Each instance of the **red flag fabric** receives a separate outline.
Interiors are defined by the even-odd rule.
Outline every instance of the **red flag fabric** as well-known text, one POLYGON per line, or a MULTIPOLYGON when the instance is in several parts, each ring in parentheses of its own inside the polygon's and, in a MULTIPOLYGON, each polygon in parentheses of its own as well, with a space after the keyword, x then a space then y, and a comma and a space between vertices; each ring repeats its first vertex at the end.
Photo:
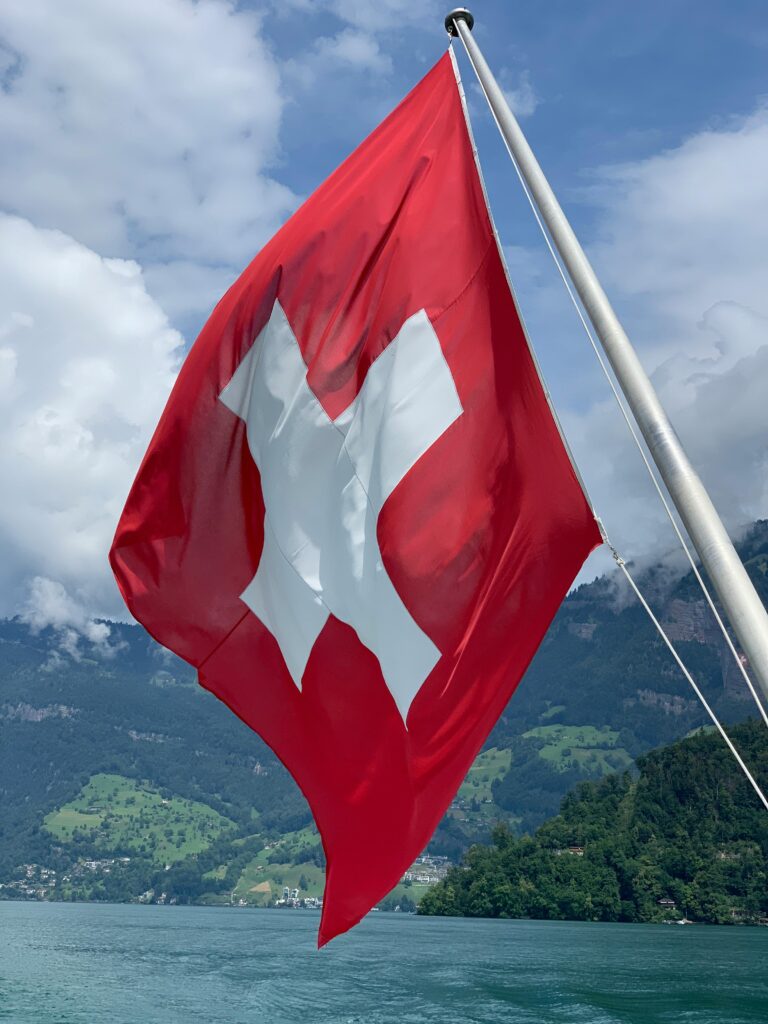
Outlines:
POLYGON ((198 668, 199 681, 263 737, 291 772, 311 805, 328 859, 320 944, 352 926, 393 887, 428 841, 539 644, 561 600, 600 534, 550 410, 507 281, 477 169, 452 55, 445 55, 395 110, 284 225, 218 304, 184 364, 130 493, 109 557, 128 608, 156 639, 198 668))

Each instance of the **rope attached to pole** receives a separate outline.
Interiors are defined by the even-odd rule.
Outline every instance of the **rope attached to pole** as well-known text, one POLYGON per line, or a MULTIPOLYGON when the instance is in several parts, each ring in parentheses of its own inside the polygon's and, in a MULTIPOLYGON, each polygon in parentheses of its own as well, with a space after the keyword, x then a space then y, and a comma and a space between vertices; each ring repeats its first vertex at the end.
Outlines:
POLYGON ((684 675, 693 689, 710 718, 738 763, 743 773, 748 780, 764 807, 768 811, 768 800, 736 748, 677 652, 672 642, 665 632, 663 627, 654 614, 630 573, 624 560, 612 545, 608 544, 614 559, 626 578, 635 594, 654 625, 684 675))
MULTIPOLYGON (((768 726, 768 715, 733 644, 712 597, 703 579, 648 459, 612 377, 603 359, 580 304, 577 300, 519 166, 496 114, 477 68, 465 43, 465 49, 533 213, 568 294, 580 320, 649 475, 703 593, 764 721, 768 726)), ((621 571, 710 718, 764 807, 768 811, 768 800, 677 652, 672 642, 636 584, 624 561, 610 542, 598 518, 604 539, 621 571)))
POLYGON ((480 78, 469 54, 467 54, 487 102, 493 118, 542 235, 569 297, 589 341, 596 358, 609 385, 627 427, 644 464, 647 472, 704 596, 710 608, 732 657, 748 688, 764 722, 768 727, 768 713, 752 682, 718 611, 713 598, 700 572, 690 549, 678 524, 637 433, 617 387, 601 353, 581 306, 575 294, 513 153, 505 136, 480 78))

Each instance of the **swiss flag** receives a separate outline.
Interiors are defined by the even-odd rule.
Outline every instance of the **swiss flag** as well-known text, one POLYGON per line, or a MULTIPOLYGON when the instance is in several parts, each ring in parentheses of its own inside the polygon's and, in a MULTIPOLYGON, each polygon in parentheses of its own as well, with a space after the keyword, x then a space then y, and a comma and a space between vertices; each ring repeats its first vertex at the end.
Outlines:
POLYGON ((390 890, 426 844, 527 666, 565 593, 600 534, 550 410, 508 285, 478 173, 452 56, 448 54, 277 233, 220 301, 186 360, 128 498, 111 551, 112 566, 129 609, 160 642, 197 667, 200 681, 264 738, 292 773, 312 807, 328 860, 320 945, 353 925, 390 890))

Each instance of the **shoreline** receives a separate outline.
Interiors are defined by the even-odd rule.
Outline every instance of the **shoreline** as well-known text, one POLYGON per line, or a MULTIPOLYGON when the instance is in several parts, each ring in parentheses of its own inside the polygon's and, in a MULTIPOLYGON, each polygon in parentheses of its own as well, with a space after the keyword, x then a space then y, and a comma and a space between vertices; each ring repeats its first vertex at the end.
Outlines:
MULTIPOLYGON (((727 929, 742 928, 758 929, 768 927, 768 921, 734 921, 726 923, 714 923, 684 919, 671 919, 655 921, 607 921, 572 918, 492 917, 461 915, 432 915, 409 911, 403 912, 382 910, 377 907, 371 910, 367 916, 382 914, 398 918, 411 917, 429 921, 438 921, 521 922, 547 924, 617 925, 630 927, 690 926, 710 929, 723 928, 727 929)), ((0 903, 92 906, 123 907, 189 908, 211 910, 287 912, 298 911, 313 915, 318 914, 320 908, 259 906, 254 904, 206 903, 195 902, 179 903, 150 903, 137 900, 121 901, 99 900, 83 900, 29 899, 0 896, 0 903)))

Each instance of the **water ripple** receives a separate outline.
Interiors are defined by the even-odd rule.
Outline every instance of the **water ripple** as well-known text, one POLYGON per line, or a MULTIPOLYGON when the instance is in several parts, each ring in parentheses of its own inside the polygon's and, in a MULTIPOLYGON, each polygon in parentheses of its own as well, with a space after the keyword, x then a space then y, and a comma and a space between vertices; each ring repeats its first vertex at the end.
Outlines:
POLYGON ((316 914, 195 908, 13 903, 0 903, 0 1021, 15 1024, 499 1024, 754 1024, 768 1020, 768 986, 762 976, 768 946, 768 929, 722 928, 672 928, 562 923, 445 920, 378 914, 319 952, 315 949, 316 914))

